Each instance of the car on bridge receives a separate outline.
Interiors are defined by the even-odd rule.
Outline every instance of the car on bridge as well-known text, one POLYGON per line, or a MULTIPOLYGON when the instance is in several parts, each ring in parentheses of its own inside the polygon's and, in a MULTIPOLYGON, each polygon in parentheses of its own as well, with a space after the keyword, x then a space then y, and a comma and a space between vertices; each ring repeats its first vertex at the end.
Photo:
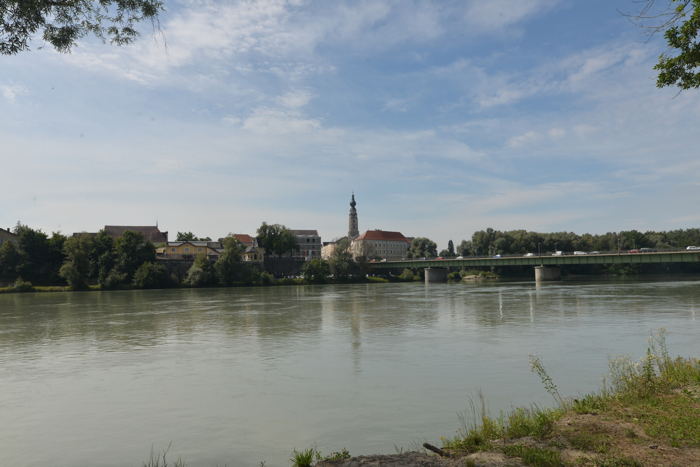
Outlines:
POLYGON ((573 255, 587 255, 588 253, 584 251, 575 251, 574 250, 573 255))
POLYGON ((700 246, 688 246, 687 245, 686 250, 700 250, 700 246))
POLYGON ((533 254, 535 253, 529 252, 523 255, 523 256, 527 257, 531 257, 535 255, 533 254))

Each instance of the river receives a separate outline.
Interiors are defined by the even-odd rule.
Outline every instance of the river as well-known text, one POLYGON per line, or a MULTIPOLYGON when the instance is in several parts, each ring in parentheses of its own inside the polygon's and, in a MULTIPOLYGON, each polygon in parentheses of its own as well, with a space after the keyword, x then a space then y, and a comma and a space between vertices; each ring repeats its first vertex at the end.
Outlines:
POLYGON ((169 461, 181 458, 190 466, 287 466, 292 449, 315 447, 326 453, 347 447, 353 455, 411 449, 426 440, 438 445, 440 436, 453 436, 460 425, 460 418, 482 391, 492 413, 519 405, 553 403, 536 376, 529 371, 529 354, 538 354, 562 394, 570 396, 597 389, 607 370, 608 357, 624 354, 642 357, 651 331, 666 328, 671 354, 700 356, 700 281, 669 277, 658 280, 615 282, 561 282, 537 286, 532 282, 468 284, 376 284, 177 290, 12 294, 0 295, 0 466, 140 466, 154 452, 170 446, 169 461))

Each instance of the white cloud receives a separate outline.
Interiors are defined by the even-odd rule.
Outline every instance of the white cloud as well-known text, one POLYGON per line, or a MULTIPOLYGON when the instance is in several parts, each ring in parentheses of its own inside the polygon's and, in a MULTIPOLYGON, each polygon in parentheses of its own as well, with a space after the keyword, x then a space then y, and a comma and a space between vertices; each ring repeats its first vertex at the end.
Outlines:
POLYGON ((22 96, 30 94, 28 88, 22 85, 10 84, 0 84, 0 93, 5 99, 11 103, 14 103, 19 96, 22 96))
POLYGON ((291 91, 283 96, 279 97, 278 102, 283 106, 287 108, 295 109, 300 108, 306 106, 310 102, 313 97, 312 93, 307 90, 299 90, 295 91, 291 91))
POLYGON ((508 146, 514 148, 518 148, 529 144, 539 140, 542 136, 540 134, 534 131, 528 131, 528 132, 515 136, 509 139, 507 143, 508 146))
POLYGON ((267 108, 260 108, 254 110, 251 115, 243 121, 242 128, 255 133, 265 135, 281 135, 291 133, 305 133, 320 128, 321 124, 318 120, 306 118, 296 111, 267 108))

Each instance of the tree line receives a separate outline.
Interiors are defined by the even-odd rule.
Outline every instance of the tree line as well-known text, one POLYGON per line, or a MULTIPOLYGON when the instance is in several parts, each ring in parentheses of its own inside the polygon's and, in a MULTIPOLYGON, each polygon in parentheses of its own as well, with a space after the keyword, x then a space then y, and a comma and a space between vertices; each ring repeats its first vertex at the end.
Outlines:
POLYGON ((443 250, 443 256, 451 256, 456 254, 464 256, 486 256, 500 254, 546 253, 556 251, 587 251, 615 252, 641 248, 651 248, 660 250, 671 249, 682 249, 690 245, 700 245, 700 229, 695 228, 666 231, 649 231, 643 232, 632 230, 599 234, 578 234, 571 232, 564 232, 544 233, 522 230, 501 231, 488 228, 474 233, 470 240, 462 240, 453 253, 443 250))
POLYGON ((473 233, 471 239, 461 241, 456 247, 453 241, 449 240, 447 248, 439 251, 435 242, 425 237, 417 237, 413 239, 407 252, 407 258, 423 258, 467 256, 483 256, 534 253, 550 253, 556 251, 587 251, 615 252, 641 248, 651 248, 659 250, 682 249, 690 245, 700 246, 700 229, 695 228, 666 231, 650 231, 642 232, 635 230, 597 234, 578 234, 571 232, 542 233, 524 230, 501 231, 488 228, 473 233))

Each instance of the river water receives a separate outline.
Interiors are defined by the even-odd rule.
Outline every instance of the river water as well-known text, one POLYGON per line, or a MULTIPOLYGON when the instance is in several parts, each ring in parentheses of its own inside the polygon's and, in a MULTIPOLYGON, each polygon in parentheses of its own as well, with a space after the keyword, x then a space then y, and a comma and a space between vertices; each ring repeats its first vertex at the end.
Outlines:
POLYGON ((563 395, 573 396, 599 388, 609 358, 621 354, 642 357, 651 331, 666 328, 671 354, 700 356, 700 281, 668 278, 657 281, 556 283, 537 286, 533 282, 473 284, 386 284, 0 295, 0 466, 140 466, 154 452, 170 447, 169 461, 180 457, 190 466, 288 466, 291 450, 314 446, 326 453, 347 447, 353 454, 390 453, 457 433, 462 415, 482 391, 492 413, 519 405, 552 403, 528 364, 529 354, 538 354, 563 395))

